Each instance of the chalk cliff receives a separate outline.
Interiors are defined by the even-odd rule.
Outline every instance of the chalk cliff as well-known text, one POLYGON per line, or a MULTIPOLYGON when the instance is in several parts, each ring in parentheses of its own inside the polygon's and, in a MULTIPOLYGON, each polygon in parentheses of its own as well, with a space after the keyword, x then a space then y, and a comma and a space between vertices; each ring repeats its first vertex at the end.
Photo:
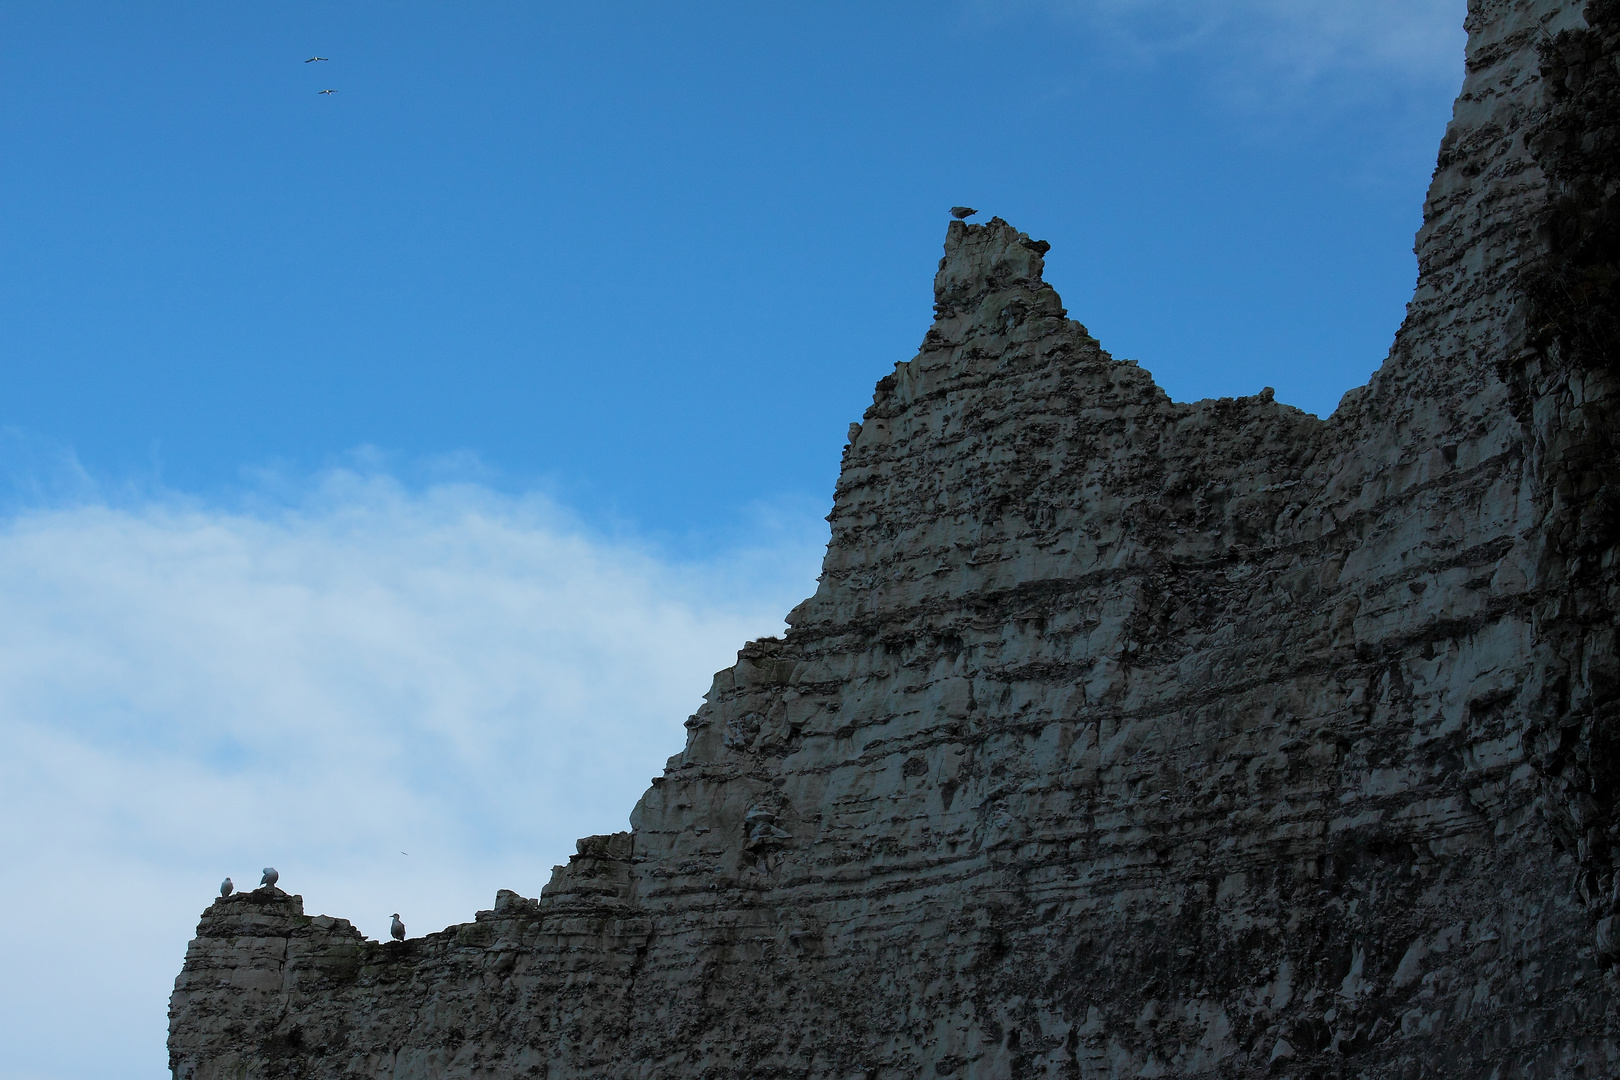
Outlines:
POLYGON ((204 914, 171 998, 171 1067, 180 1078, 721 1077, 865 1078, 1078 1076, 1592 1077, 1620 1072, 1620 878, 1616 540, 1620 539, 1616 406, 1620 1, 1471 0, 1467 73, 1424 209, 1418 288, 1387 362, 1325 422, 1261 394, 1182 405, 1100 348, 1042 279, 1044 245, 1003 222, 950 225, 922 351, 884 377, 845 451, 818 592, 791 613, 786 637, 749 643, 688 722, 688 742, 633 810, 631 832, 586 839, 537 900, 504 891, 475 921, 403 943, 375 943, 274 888, 219 899, 204 914))

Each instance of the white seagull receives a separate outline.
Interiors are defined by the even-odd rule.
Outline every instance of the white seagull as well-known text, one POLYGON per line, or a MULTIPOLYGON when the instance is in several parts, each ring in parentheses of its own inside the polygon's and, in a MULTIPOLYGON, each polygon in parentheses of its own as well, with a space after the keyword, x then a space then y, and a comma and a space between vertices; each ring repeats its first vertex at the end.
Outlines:
POLYGON ((219 893, 220 897, 226 897, 232 894, 234 890, 234 885, 230 877, 227 876, 221 883, 219 893))
POLYGON ((320 61, 327 61, 329 58, 317 56, 313 56, 305 61, 306 65, 308 63, 320 61))
POLYGON ((391 935, 395 941, 403 941, 406 934, 405 926, 402 922, 398 913, 392 914, 391 935))
POLYGON ((318 95, 330 95, 335 93, 335 89, 325 89, 318 91, 318 95))
POLYGON ((279 878, 278 872, 272 867, 267 867, 263 869, 263 874, 260 884, 262 886, 275 886, 279 878))

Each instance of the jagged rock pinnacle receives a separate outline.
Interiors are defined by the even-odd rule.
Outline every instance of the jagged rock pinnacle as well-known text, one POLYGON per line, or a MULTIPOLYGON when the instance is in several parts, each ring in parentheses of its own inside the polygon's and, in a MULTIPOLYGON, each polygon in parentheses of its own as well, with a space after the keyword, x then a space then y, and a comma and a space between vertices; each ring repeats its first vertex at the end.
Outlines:
POLYGON ((976 225, 956 220, 948 224, 944 253, 934 280, 936 312, 940 317, 972 310, 988 294, 1017 289, 1035 297, 1043 288, 1044 255, 1050 250, 1050 243, 1033 240, 997 216, 988 222, 976 225))

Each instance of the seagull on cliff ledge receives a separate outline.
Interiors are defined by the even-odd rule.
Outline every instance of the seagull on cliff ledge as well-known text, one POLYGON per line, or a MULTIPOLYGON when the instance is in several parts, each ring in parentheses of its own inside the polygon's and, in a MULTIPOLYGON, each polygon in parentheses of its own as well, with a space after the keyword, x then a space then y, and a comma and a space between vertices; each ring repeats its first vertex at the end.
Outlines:
POLYGON ((405 927, 400 918, 399 912, 392 915, 391 934, 392 938, 397 941, 403 941, 406 933, 405 927))
POLYGON ((272 867, 267 867, 263 869, 263 874, 260 885, 274 887, 279 879, 279 873, 272 867))
POLYGON ((953 217, 959 220, 964 220, 979 213, 976 209, 964 206, 953 206, 950 211, 953 217))
POLYGON ((234 885, 231 878, 227 876, 221 883, 219 893, 220 897, 227 897, 231 895, 234 890, 234 885))

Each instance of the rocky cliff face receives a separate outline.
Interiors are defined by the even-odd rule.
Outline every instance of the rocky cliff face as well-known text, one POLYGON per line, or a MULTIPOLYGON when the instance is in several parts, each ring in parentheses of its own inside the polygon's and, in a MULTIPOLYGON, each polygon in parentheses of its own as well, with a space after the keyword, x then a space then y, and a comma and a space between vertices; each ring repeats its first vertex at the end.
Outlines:
POLYGON ((687 724, 689 740, 633 811, 632 832, 588 839, 537 900, 505 892, 473 922, 405 943, 374 943, 273 888, 219 900, 204 915, 171 999, 171 1060, 176 1077, 521 1077, 1596 1076, 1620 1071, 1617 685, 1615 216, 1620 2, 1472 0, 1467 78, 1425 208, 1418 289, 1388 362, 1326 422, 1260 395, 1179 405, 1134 365, 1109 358, 1041 279, 1045 248, 1004 222, 951 226, 936 283, 936 317, 919 354, 883 379, 846 449, 820 588, 791 614, 786 637, 749 643, 687 724))

